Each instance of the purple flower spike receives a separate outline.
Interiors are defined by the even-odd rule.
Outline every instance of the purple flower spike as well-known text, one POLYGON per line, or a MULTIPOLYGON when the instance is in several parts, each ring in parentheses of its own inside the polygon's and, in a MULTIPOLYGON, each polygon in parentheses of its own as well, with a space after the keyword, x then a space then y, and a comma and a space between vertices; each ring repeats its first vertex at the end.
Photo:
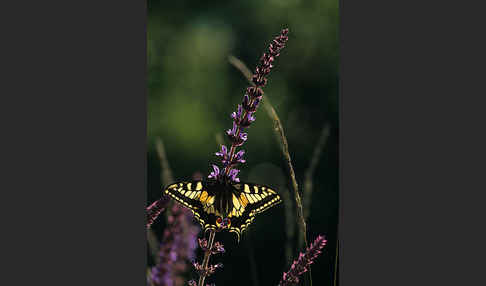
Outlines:
POLYGON ((213 165, 213 169, 214 171, 210 173, 210 176, 209 174, 208 178, 212 178, 217 179, 220 173, 220 170, 218 166, 213 164, 212 167, 213 165))
POLYGON ((312 244, 307 248, 305 253, 300 253, 298 259, 293 262, 289 271, 283 274, 283 276, 278 286, 286 286, 296 284, 299 282, 299 276, 308 271, 309 267, 314 261, 321 252, 321 250, 326 244, 327 240, 322 236, 318 236, 312 244))
POLYGON ((219 172, 211 172, 210 178, 226 181, 238 182, 239 180, 235 175, 240 171, 232 171, 236 164, 246 162, 242 157, 242 153, 236 151, 237 147, 241 146, 247 141, 247 133, 242 132, 242 128, 248 128, 256 119, 254 115, 262 99, 263 93, 262 87, 266 85, 267 81, 267 77, 274 65, 275 59, 279 56, 281 51, 285 46, 288 39, 288 29, 283 29, 277 37, 275 37, 269 45, 267 50, 261 57, 252 77, 253 86, 247 88, 243 98, 242 104, 238 105, 236 111, 231 113, 231 117, 233 120, 233 128, 226 131, 231 143, 231 146, 228 151, 226 148, 215 154, 222 157, 223 169, 219 172))

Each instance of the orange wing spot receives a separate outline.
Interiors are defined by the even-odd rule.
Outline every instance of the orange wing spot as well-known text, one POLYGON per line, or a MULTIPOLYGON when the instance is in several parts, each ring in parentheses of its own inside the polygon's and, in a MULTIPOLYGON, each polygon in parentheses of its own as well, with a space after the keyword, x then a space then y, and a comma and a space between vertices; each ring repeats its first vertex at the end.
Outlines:
POLYGON ((240 201, 242 206, 245 207, 246 207, 248 203, 249 203, 247 198, 246 197, 242 192, 240 195, 240 201))
POLYGON ((208 197, 208 193, 205 191, 203 191, 200 197, 200 201, 203 203, 205 203, 208 197))

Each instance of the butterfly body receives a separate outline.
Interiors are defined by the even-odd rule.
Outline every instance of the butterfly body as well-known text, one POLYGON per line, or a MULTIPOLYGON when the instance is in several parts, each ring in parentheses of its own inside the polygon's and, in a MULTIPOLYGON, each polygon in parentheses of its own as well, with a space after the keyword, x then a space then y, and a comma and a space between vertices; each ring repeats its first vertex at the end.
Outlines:
POLYGON ((239 240, 240 234, 253 222, 255 215, 281 202, 280 196, 271 188, 267 186, 249 183, 231 183, 221 182, 217 180, 208 180, 206 181, 195 181, 181 182, 169 185, 164 191, 164 193, 192 211, 195 217, 204 229, 208 229, 221 230, 226 229, 237 234, 239 240))

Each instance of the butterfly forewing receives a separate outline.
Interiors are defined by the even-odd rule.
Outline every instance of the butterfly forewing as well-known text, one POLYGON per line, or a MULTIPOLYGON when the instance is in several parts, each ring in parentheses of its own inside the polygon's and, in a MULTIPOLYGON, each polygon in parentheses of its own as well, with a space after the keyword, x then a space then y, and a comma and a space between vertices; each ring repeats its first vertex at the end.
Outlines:
POLYGON ((181 182, 169 185, 163 192, 168 195, 180 204, 190 209, 198 221, 204 229, 215 229, 217 224, 215 224, 217 217, 215 211, 215 190, 209 187, 205 181, 194 181, 190 182, 181 182))

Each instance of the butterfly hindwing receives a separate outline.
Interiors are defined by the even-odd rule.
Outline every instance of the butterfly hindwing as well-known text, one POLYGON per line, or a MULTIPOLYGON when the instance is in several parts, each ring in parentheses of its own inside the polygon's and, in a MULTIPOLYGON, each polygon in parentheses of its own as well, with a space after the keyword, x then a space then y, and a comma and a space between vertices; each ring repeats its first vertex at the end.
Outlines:
POLYGON ((231 214, 231 222, 230 231, 235 233, 239 236, 253 222, 255 215, 262 212, 275 205, 280 203, 282 201, 279 195, 270 187, 263 185, 248 183, 240 183, 232 185, 235 189, 235 194, 238 198, 238 204, 233 205, 234 210, 231 214))

